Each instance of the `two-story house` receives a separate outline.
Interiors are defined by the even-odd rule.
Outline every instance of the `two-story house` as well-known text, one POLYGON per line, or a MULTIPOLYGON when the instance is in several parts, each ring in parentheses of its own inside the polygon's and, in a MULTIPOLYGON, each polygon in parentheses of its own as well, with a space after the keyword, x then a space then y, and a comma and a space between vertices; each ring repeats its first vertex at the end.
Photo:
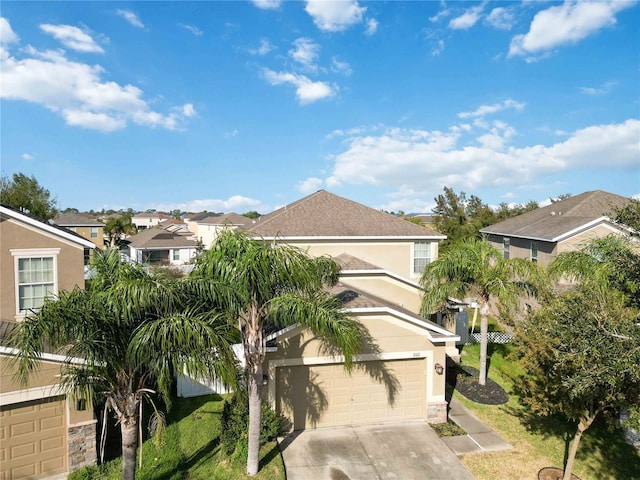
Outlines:
POLYGON ((212 245, 220 231, 226 229, 245 229, 252 225, 253 220, 237 213, 231 212, 229 213, 203 213, 195 214, 187 218, 185 222, 188 228, 196 237, 200 241, 204 248, 208 248, 212 245))
POLYGON ((84 260, 86 251, 95 248, 94 244, 73 232, 38 220, 0 204, 0 271, 1 275, 0 302, 0 479, 39 479, 68 472, 96 462, 96 423, 91 405, 72 401, 59 387, 60 366, 67 360, 65 356, 52 351, 43 352, 39 370, 30 376, 27 386, 16 383, 11 361, 16 352, 7 340, 16 323, 23 320, 27 313, 40 307, 45 297, 63 290, 71 290, 77 286, 84 287, 84 260))
POLYGON ((97 248, 104 248, 104 223, 88 215, 69 213, 65 213, 59 214, 54 218, 54 223, 69 230, 73 231, 96 245, 97 248))
POLYGON ((247 231, 250 235, 269 241, 283 242, 303 249, 313 256, 328 255, 334 258, 342 268, 339 282, 332 290, 344 304, 347 311, 365 327, 370 335, 352 373, 345 372, 341 357, 327 352, 308 330, 298 327, 275 332, 269 338, 269 350, 263 368, 269 401, 276 411, 288 417, 295 429, 357 424, 406 419, 423 419, 433 422, 446 421, 445 374, 447 348, 456 354, 455 343, 459 337, 419 315, 421 292, 418 281, 424 267, 438 256, 438 242, 446 237, 430 229, 321 190, 258 219, 247 231))

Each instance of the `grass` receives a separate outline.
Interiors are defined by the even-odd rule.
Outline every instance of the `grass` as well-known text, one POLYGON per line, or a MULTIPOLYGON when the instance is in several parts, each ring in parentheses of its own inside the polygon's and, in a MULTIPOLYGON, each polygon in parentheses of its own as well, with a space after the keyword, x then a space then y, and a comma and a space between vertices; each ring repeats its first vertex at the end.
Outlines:
MULTIPOLYGON (((237 480, 247 478, 245 474, 246 467, 245 460, 226 456, 221 450, 219 442, 221 429, 220 418, 225 396, 215 395, 185 399, 177 399, 169 415, 164 444, 157 448, 152 441, 146 441, 142 449, 143 459, 142 466, 137 469, 136 478, 142 480, 237 480)), ((285 480, 284 467, 278 446, 274 441, 262 446, 260 454, 260 471, 254 478, 261 480, 285 480)), ((72 475, 73 480, 120 480, 122 473, 122 462, 119 458, 100 466, 82 470, 72 475)))
MULTIPOLYGON (((462 460, 478 480, 492 480, 496 478, 523 479, 531 480, 537 478, 537 473, 541 468, 550 466, 562 467, 569 445, 575 432, 575 424, 561 417, 541 418, 532 415, 519 401, 513 390, 513 378, 522 373, 518 366, 509 359, 510 345, 494 345, 489 345, 489 376, 504 388, 509 395, 509 401, 502 405, 483 405, 469 401, 456 391, 450 392, 485 423, 515 447, 508 451, 465 455, 462 460)), ((573 472, 584 480, 591 479, 607 480, 630 479, 640 479, 640 453, 624 441, 620 428, 610 428, 600 419, 584 434, 579 447, 573 472)), ((479 345, 464 346, 462 358, 463 364, 479 368, 479 345)))

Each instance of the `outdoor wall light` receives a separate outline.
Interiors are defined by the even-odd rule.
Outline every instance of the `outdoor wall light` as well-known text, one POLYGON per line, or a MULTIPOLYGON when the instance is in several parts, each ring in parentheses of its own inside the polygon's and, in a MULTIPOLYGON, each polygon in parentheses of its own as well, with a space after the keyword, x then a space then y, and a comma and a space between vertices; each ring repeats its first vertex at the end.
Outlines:
POLYGON ((442 375, 444 370, 444 368, 442 364, 438 363, 435 364, 435 369, 437 374, 442 375))
POLYGON ((262 380, 262 385, 265 386, 268 384, 268 375, 263 375, 262 380))

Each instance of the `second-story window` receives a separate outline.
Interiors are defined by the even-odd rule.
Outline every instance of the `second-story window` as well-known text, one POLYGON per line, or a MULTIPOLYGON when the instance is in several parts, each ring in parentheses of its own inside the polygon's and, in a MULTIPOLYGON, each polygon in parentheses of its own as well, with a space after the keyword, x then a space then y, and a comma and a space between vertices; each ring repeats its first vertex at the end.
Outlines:
POLYGON ((57 293, 56 258, 60 249, 55 248, 51 249, 12 249, 11 253, 15 260, 16 315, 21 316, 25 314, 30 310, 34 310, 41 307, 46 297, 57 293))
POLYGON ((509 259, 510 257, 510 238, 503 238, 503 255, 504 259, 509 259))
POLYGON ((91 238, 97 238, 98 236, 98 227, 91 227, 91 229, 90 234, 91 238))
POLYGON ((425 241, 419 241, 414 243, 413 254, 413 275, 421 275, 426 265, 430 263, 432 259, 431 256, 431 242, 425 241))

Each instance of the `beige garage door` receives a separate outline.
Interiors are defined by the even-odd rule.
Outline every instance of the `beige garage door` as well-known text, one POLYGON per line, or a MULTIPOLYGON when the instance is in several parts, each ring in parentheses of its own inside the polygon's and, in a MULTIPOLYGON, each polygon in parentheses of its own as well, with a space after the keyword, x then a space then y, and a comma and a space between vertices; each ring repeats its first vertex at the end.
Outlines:
POLYGON ((294 429, 315 428, 425 418, 426 396, 425 359, 420 359, 407 360, 362 362, 349 375, 341 364, 282 367, 277 368, 277 386, 276 409, 292 421, 294 429))
POLYGON ((67 468, 66 408, 64 398, 25 403, 15 406, 1 407, 0 412, 0 480, 35 479, 66 472, 67 468))

